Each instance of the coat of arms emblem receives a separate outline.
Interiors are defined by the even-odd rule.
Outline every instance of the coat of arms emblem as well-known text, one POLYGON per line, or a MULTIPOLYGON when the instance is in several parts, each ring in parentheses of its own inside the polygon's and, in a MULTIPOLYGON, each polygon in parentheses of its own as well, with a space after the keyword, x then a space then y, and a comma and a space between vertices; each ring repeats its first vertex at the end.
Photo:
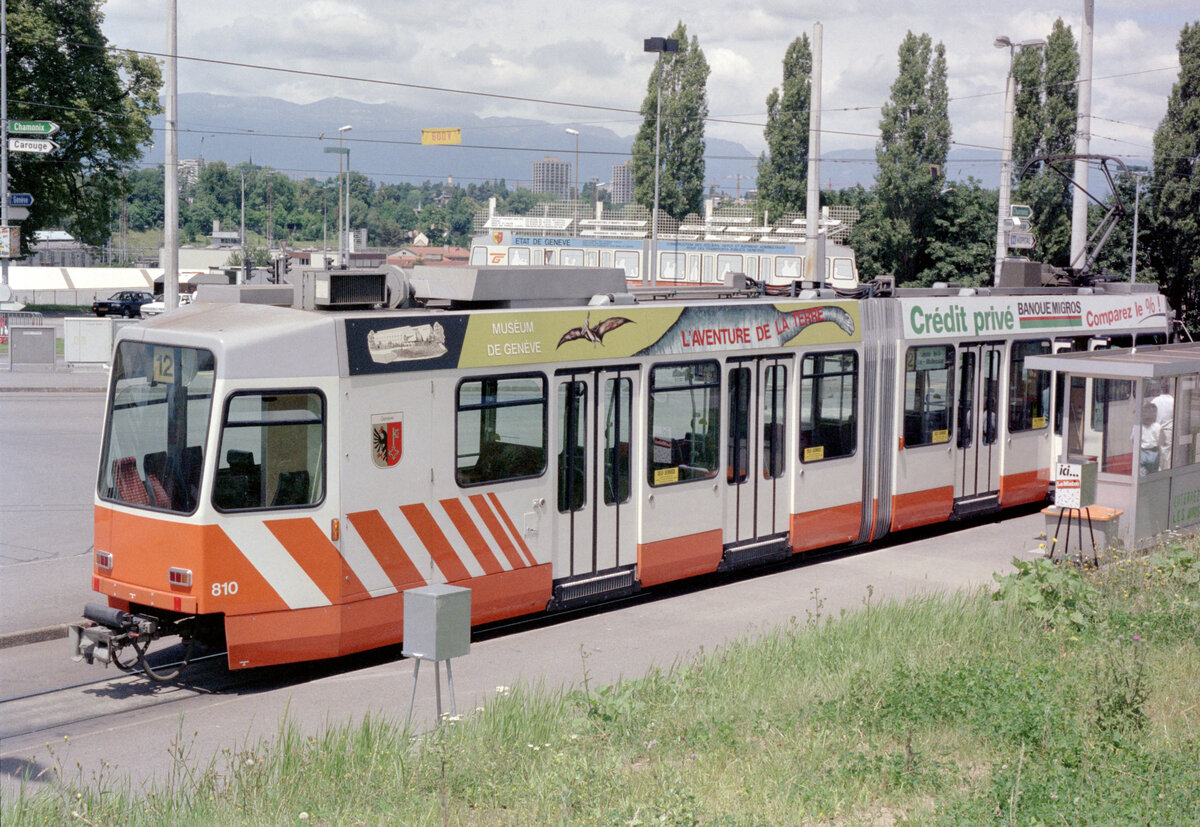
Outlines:
POLYGON ((397 412, 372 416, 371 422, 373 459, 376 466, 382 468, 392 467, 398 464, 402 456, 402 413, 397 412))

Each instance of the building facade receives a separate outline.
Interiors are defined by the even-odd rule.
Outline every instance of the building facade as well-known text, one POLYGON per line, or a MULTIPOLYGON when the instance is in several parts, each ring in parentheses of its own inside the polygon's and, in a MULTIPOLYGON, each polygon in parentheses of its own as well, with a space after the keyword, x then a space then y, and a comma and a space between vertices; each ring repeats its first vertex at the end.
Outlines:
POLYGON ((613 165, 611 171, 611 203, 616 204, 625 204, 633 201, 633 191, 632 162, 628 161, 624 163, 613 165))
POLYGON ((543 160, 533 162, 533 178, 532 193, 552 193, 564 200, 570 199, 571 189, 571 164, 548 156, 543 160))

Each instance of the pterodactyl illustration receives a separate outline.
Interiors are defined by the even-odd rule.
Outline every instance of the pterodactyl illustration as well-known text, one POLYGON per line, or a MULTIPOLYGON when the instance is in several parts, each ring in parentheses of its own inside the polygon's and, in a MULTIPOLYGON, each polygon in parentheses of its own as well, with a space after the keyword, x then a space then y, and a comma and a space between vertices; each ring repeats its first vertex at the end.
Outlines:
POLYGON ((603 337, 609 332, 627 323, 633 323, 633 320, 620 316, 609 317, 597 323, 594 327, 590 325, 590 311, 588 311, 584 325, 570 329, 564 333, 558 343, 556 349, 560 347, 565 343, 577 339, 584 339, 591 342, 595 345, 602 344, 603 337))

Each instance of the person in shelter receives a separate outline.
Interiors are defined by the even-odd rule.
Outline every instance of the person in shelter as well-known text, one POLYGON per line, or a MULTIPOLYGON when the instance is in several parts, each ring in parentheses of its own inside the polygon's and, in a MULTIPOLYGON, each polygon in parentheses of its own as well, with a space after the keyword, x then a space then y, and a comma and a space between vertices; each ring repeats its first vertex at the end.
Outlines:
POLYGON ((1148 402, 1143 406, 1140 433, 1139 472, 1142 476, 1158 470, 1161 456, 1162 429, 1158 422, 1158 415, 1157 406, 1152 402, 1148 402))
POLYGON ((1171 393, 1171 379, 1163 379, 1159 388, 1159 393, 1150 401, 1156 406, 1157 412, 1156 420, 1161 430, 1161 440, 1159 470, 1165 470, 1171 468, 1171 456, 1173 437, 1174 401, 1171 393))

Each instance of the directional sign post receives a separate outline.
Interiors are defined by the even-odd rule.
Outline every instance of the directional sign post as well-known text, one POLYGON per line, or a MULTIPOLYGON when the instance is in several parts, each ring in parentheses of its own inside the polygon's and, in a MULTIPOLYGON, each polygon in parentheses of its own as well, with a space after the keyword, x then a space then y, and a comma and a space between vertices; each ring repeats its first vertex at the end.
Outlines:
POLYGON ((1036 239, 1033 233, 1011 231, 1007 233, 1007 241, 1008 247, 1016 249, 1032 249, 1035 245, 1036 239))
POLYGON ((28 193, 9 193, 9 205, 12 207, 29 207, 33 205, 34 199, 32 195, 28 193))
POLYGON ((42 154, 49 154, 55 152, 60 146, 53 141, 44 139, 34 139, 10 137, 8 141, 8 148, 10 152, 18 152, 42 154))
POLYGON ((1014 204, 1010 206, 1010 218, 1030 219, 1032 216, 1032 208, 1027 205, 1014 204))
POLYGON ((47 121, 39 121, 10 120, 8 130, 10 134, 36 135, 46 137, 53 135, 59 130, 59 125, 53 122, 47 121))

